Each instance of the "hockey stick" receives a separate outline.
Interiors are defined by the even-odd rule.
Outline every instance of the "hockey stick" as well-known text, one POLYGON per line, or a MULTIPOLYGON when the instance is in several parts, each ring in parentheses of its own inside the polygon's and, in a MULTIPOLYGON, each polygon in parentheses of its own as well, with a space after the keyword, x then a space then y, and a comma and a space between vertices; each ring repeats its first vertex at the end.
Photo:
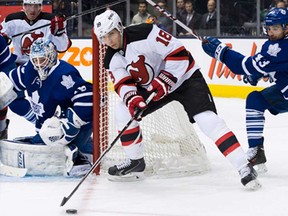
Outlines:
MULTIPOLYGON (((62 202, 61 202, 60 206, 64 206, 66 203, 73 195, 78 189, 80 186, 85 180, 94 170, 100 163, 103 158, 111 149, 120 138, 126 130, 131 124, 134 120, 139 118, 142 114, 144 110, 138 110, 135 114, 129 121, 126 125, 116 137, 112 142, 110 145, 102 154, 92 166, 88 172, 85 175, 74 189, 69 195, 69 196, 63 198, 62 202)), ((157 93, 153 92, 147 99, 145 104, 149 104, 152 99, 155 95, 157 93)))
POLYGON ((1 160, 0 162, 0 174, 2 175, 14 177, 24 177, 26 174, 28 170, 25 168, 19 168, 5 165, 1 163, 1 160))
MULTIPOLYGON (((125 0, 119 0, 117 1, 103 5, 97 8, 93 8, 71 16, 66 18, 66 21, 68 21, 75 18, 80 17, 84 15, 104 9, 108 7, 110 7, 127 1, 125 0)), ((16 34, 11 37, 12 38, 25 34, 29 33, 34 31, 48 26, 52 24, 50 23, 43 25, 26 31, 16 34)))
POLYGON ((163 9, 157 4, 151 0, 146 0, 150 5, 154 7, 169 18, 174 22, 180 26, 188 32, 192 34, 194 37, 198 39, 202 42, 207 43, 208 41, 204 39, 193 30, 191 29, 175 17, 168 11, 164 9, 163 9))

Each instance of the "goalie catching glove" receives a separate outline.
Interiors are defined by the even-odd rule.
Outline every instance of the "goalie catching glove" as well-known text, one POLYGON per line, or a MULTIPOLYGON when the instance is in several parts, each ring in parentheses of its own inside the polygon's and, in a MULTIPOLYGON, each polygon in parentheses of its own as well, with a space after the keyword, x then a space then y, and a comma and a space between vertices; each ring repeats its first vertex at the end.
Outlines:
POLYGON ((158 77, 154 78, 147 90, 149 92, 156 92, 156 94, 153 99, 153 101, 157 101, 161 99, 169 93, 169 91, 172 87, 177 82, 177 78, 175 77, 170 73, 166 71, 162 70, 161 69, 160 75, 159 73, 158 77))
POLYGON ((78 134, 80 130, 81 126, 85 125, 87 123, 83 121, 82 121, 72 108, 68 108, 66 112, 66 118, 59 118, 59 109, 55 112, 54 116, 46 120, 43 124, 39 132, 39 134, 41 138, 46 145, 66 145, 70 143, 78 134))
POLYGON ((65 30, 67 23, 65 17, 61 16, 55 16, 51 21, 51 25, 50 29, 52 34, 56 36, 60 36, 65 33, 66 30, 65 30))

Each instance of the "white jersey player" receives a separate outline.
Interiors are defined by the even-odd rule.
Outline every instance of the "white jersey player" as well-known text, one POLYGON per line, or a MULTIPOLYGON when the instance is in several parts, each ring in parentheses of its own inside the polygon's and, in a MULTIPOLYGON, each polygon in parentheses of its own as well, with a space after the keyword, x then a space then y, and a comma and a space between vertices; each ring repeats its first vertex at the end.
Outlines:
POLYGON ((16 63, 21 64, 26 63, 29 59, 30 46, 37 38, 41 37, 45 37, 50 39, 56 46, 58 52, 64 52, 70 47, 71 43, 66 33, 66 22, 64 18, 55 16, 51 13, 43 12, 42 9, 43 0, 23 0, 23 11, 18 12, 14 13, 8 15, 2 23, 0 29, 2 34, 12 39, 12 43, 14 50, 14 54, 17 55, 16 63), (14 37, 13 36, 30 30, 51 23, 51 25, 39 29, 32 32, 27 33, 14 37))
MULTIPOLYGON (((5 37, 12 40, 12 44, 14 49, 14 54, 17 56, 16 63, 18 65, 26 63, 29 59, 30 47, 34 40, 40 37, 45 37, 50 39, 56 46, 58 52, 64 52, 71 46, 71 42, 66 33, 66 22, 64 18, 55 16, 50 13, 42 12, 43 0, 23 0, 23 11, 13 13, 8 15, 2 23, 1 22, 0 28, 1 34, 5 37), (30 30, 50 23, 52 24, 34 31, 30 32, 18 36, 14 36, 20 33, 29 31, 30 30)), ((9 107, 13 112, 25 118, 34 124, 36 119, 29 103, 25 98, 24 91, 18 93, 17 99, 12 102, 9 107)), ((6 121, 6 116, 1 120, 6 121)))
MULTIPOLYGON (((134 114, 136 109, 144 110, 142 117, 160 108, 166 104, 174 100, 179 101, 183 106, 192 124, 196 121, 203 133, 213 140, 221 152, 232 164, 240 174, 242 184, 251 189, 259 189, 261 186, 257 179, 257 173, 248 162, 245 154, 233 132, 228 128, 223 120, 218 117, 213 99, 209 89, 200 71, 198 66, 190 53, 179 40, 152 24, 141 24, 123 28, 119 15, 112 10, 108 10, 94 18, 94 30, 100 42, 108 46, 105 58, 105 67, 111 76, 116 91, 122 100, 116 108, 116 121, 117 129, 121 131, 134 114), (145 100, 152 92, 156 92, 152 102, 146 105, 145 100)), ((145 169, 144 148, 140 126, 138 121, 134 121, 123 134, 121 137, 122 146, 128 158, 128 160, 118 165, 113 166, 109 168, 108 173, 113 177, 118 178, 125 175, 131 175, 138 178, 145 169)))

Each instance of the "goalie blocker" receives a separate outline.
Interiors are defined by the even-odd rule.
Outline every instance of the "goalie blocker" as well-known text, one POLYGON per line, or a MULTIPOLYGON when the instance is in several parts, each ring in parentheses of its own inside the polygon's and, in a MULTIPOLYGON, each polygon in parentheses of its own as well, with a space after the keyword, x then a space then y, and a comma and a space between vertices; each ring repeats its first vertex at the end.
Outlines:
MULTIPOLYGON (((88 167, 79 166, 75 166, 73 160, 77 154, 79 154, 78 148, 75 146, 65 146, 57 145, 49 146, 41 143, 39 144, 32 144, 29 142, 32 137, 22 137, 12 140, 0 140, 0 155, 1 161, 3 165, 18 168, 22 168, 27 170, 26 175, 37 176, 65 176, 69 177, 82 176, 86 174, 88 167)), ((4 175, 6 173, 1 173, 4 175)))

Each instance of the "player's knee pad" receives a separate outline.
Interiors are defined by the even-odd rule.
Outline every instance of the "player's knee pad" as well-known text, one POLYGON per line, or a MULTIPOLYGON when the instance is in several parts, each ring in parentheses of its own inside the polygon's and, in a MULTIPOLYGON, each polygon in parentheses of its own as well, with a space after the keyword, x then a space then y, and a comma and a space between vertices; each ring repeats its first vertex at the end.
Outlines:
POLYGON ((267 107, 269 105, 263 96, 259 91, 253 91, 247 96, 246 101, 246 109, 250 109, 257 110, 263 112, 264 112, 267 107))
POLYGON ((196 115, 193 117, 199 127, 204 134, 215 142, 216 141, 222 136, 230 131, 230 130, 227 126, 224 120, 220 118, 217 114, 211 111, 206 111, 196 115))

